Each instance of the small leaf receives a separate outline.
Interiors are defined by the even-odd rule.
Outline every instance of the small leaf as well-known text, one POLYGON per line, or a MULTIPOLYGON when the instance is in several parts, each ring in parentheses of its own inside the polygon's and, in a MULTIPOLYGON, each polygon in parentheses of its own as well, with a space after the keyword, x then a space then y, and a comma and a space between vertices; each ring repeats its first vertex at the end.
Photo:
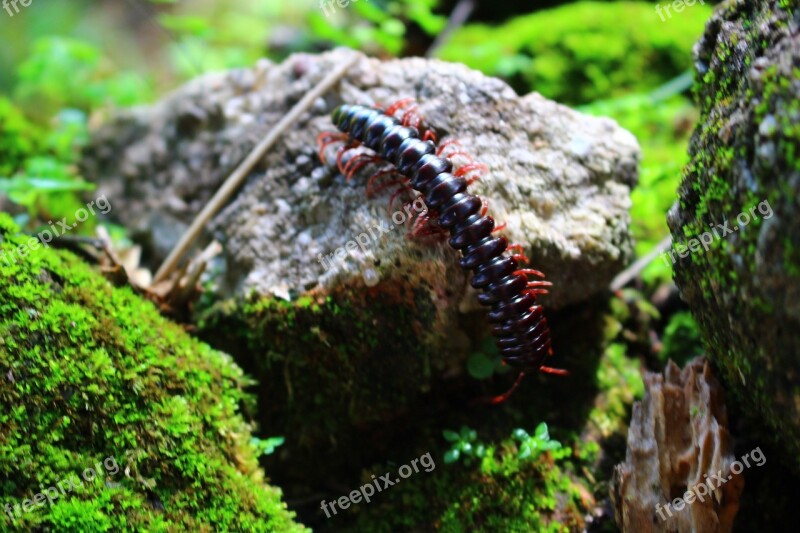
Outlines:
POLYGON ((481 353, 476 352, 471 354, 468 358, 467 363, 467 368, 469 375, 476 379, 485 379, 491 376, 494 372, 495 363, 492 359, 481 353))
POLYGON ((449 464, 453 463, 457 461, 460 455, 459 449, 455 449, 448 450, 444 455, 444 460, 445 464, 449 464))
POLYGON ((446 440, 450 442, 455 442, 459 440, 460 439, 459 435, 455 432, 451 430, 443 430, 443 435, 446 440))
POLYGON ((471 455, 472 451, 472 445, 468 442, 463 442, 461 446, 461 451, 468 455, 471 455))
POLYGON ((529 445, 526 443, 521 446, 520 451, 518 457, 520 459, 525 459, 531 456, 531 451, 529 445))
POLYGON ((558 449, 561 447, 561 443, 558 441, 548 441, 543 443, 539 446, 541 450, 545 451, 558 449))
POLYGON ((485 453, 485 446, 483 445, 478 445, 475 450, 475 454, 474 455, 478 457, 484 457, 485 453))
POLYGON ((547 425, 545 422, 541 422, 535 429, 535 438, 541 440, 549 440, 549 434, 547 425))
POLYGON ((513 430, 513 434, 512 432, 513 437, 519 440, 525 440, 529 438, 529 436, 526 431, 520 428, 513 430))

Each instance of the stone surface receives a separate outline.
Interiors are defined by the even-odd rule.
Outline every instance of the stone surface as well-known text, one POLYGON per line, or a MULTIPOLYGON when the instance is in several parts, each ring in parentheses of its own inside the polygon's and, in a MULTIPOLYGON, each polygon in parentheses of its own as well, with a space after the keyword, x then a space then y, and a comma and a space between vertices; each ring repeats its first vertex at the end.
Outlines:
MULTIPOLYGON (((274 147, 227 208, 213 220, 211 232, 224 246, 224 269, 217 281, 220 296, 241 295, 253 290, 262 295, 293 296, 320 285, 327 289, 368 279, 386 281, 402 275, 420 276, 420 264, 429 261, 447 265, 446 272, 421 274, 429 284, 469 309, 477 309, 473 290, 465 290, 465 281, 448 246, 416 243, 405 238, 405 227, 394 224, 387 210, 390 191, 368 200, 363 192, 368 170, 349 183, 331 166, 322 166, 316 154, 315 136, 332 128, 329 113, 340 103, 382 104, 413 95, 422 103, 423 114, 441 135, 457 137, 474 157, 490 166, 490 174, 473 189, 488 199, 491 212, 507 224, 510 241, 523 243, 534 267, 543 270, 556 285, 545 305, 556 308, 583 300, 606 287, 615 273, 628 262, 631 252, 628 231, 629 191, 636 181, 638 147, 633 137, 610 121, 583 115, 534 94, 519 97, 502 82, 455 64, 415 59, 384 62, 363 57, 335 90, 328 92, 274 147), (317 254, 329 254, 380 223, 393 229, 351 253, 345 264, 326 271, 317 254)), ((101 192, 124 201, 113 213, 149 245, 154 258, 162 258, 224 178, 290 107, 351 51, 339 50, 319 56, 295 55, 279 66, 264 62, 254 68, 203 77, 186 85, 158 104, 120 117, 99 132, 83 164, 86 174, 100 183, 101 192)))
POLYGON ((663 374, 645 373, 645 394, 643 400, 634 404, 625 462, 615 467, 612 492, 618 524, 623 532, 696 532, 722 533, 731 532, 744 482, 742 475, 734 475, 722 485, 712 475, 721 472, 726 478, 735 459, 722 389, 712 373, 708 362, 700 358, 690 361, 682 371, 671 360, 663 374), (674 504, 675 498, 684 498, 686 505, 674 504), (711 491, 706 484, 708 479, 717 486, 711 491), (695 496, 685 497, 690 490, 695 496))
MULTIPOLYGON (((201 337, 231 354, 260 384, 260 423, 273 434, 295 436, 285 449, 311 470, 358 459, 342 451, 359 445, 359 431, 402 417, 436 393, 445 398, 452 386, 475 386, 466 369, 466 356, 487 346, 488 325, 453 251, 445 243, 406 239, 406 227, 394 225, 388 210, 390 191, 370 199, 364 194, 369 168, 348 182, 331 164, 323 165, 317 156, 316 136, 333 129, 329 113, 340 103, 385 104, 409 96, 418 98, 427 121, 444 139, 455 135, 475 158, 491 167, 488 177, 474 185, 498 220, 507 222, 509 240, 523 243, 534 267, 545 271, 556 287, 542 300, 548 312, 595 296, 630 259, 629 190, 635 184, 639 152, 634 138, 609 120, 585 116, 534 94, 519 98, 506 84, 459 65, 417 58, 382 62, 362 56, 344 79, 315 104, 274 146, 227 207, 214 218, 205 239, 217 238, 224 250, 211 274, 196 314, 201 337), (326 270, 317 256, 331 253, 376 225, 392 228, 351 252, 343 265, 326 270)), ((152 260, 162 258, 221 182, 276 122, 332 68, 354 52, 340 49, 323 55, 293 55, 279 66, 264 62, 251 69, 207 76, 194 81, 152 107, 122 115, 97 132, 84 161, 84 174, 96 180, 114 206, 113 214, 136 234, 152 260)), ((569 319, 551 316, 556 354, 553 365, 565 364, 575 348, 574 329, 561 328, 569 319)), ((503 391, 511 384, 499 375, 493 388, 503 391)), ((582 335, 591 336, 584 322, 582 335)))
POLYGON ((773 439, 785 453, 785 458, 796 470, 800 467, 800 284, 800 76, 797 65, 800 60, 797 1, 737 2, 719 5, 695 49, 701 119, 693 135, 690 148, 691 159, 679 191, 680 200, 667 216, 674 242, 689 245, 691 239, 709 231, 710 248, 677 255, 674 267, 676 282, 697 319, 710 357, 719 368, 721 379, 764 438, 773 439))

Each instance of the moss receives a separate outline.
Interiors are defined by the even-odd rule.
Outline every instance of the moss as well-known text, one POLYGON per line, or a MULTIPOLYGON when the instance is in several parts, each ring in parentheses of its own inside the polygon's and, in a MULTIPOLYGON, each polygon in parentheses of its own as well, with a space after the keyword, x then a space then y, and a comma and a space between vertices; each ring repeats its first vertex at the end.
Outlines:
POLYGON ((668 360, 672 360, 682 367, 691 359, 703 353, 701 334, 695 321, 689 312, 681 311, 671 317, 665 329, 663 339, 663 348, 659 354, 659 359, 665 366, 668 360))
POLYGON ((796 250, 800 243, 800 235, 796 230, 798 160, 796 150, 800 143, 799 108, 792 64, 798 59, 788 23, 792 16, 776 2, 765 2, 753 7, 741 2, 727 2, 715 14, 697 48, 698 82, 694 90, 701 105, 701 117, 690 144, 690 163, 686 166, 680 190, 680 208, 670 220, 674 240, 683 235, 698 235, 727 221, 734 233, 716 238, 707 252, 693 254, 677 263, 674 276, 696 319, 709 357, 719 368, 726 387, 736 395, 737 403, 764 436, 775 440, 797 466, 800 453, 800 397, 796 393, 798 356, 796 299, 792 295, 800 281, 796 250), (748 213, 748 224, 737 222, 738 215, 748 213))
MULTIPOLYGON (((575 452, 568 448, 545 453, 534 460, 521 459, 517 441, 508 437, 488 446, 482 460, 471 465, 457 464, 445 465, 442 459, 443 449, 437 450, 436 468, 429 473, 421 472, 377 495, 372 503, 352 509, 358 514, 348 530, 380 533, 398 531, 427 531, 438 530, 450 532, 485 531, 501 531, 518 532, 535 531, 560 532, 584 529, 583 516, 594 502, 590 490, 576 476, 584 457, 592 457, 591 449, 575 452)), ((361 475, 363 483, 369 482, 373 472, 390 472, 396 469, 389 465, 375 465, 361 475)), ((330 523, 342 517, 331 517, 330 523)))
POLYGON ((400 413, 430 388, 433 378, 454 362, 433 325, 439 318, 427 291, 394 282, 373 287, 343 288, 332 294, 312 294, 290 302, 275 298, 251 297, 244 301, 229 301, 214 305, 203 313, 199 325, 202 333, 217 346, 229 348, 240 363, 262 383, 260 413, 262 423, 294 436, 294 442, 307 446, 325 443, 328 452, 307 457, 312 471, 315 464, 350 460, 350 456, 340 452, 355 444, 351 440, 354 427, 386 420, 400 413))
POLYGON ((0 503, 16 504, 103 461, 102 475, 65 493, 53 503, 22 512, 14 524, 22 530, 55 527, 60 531, 184 530, 201 531, 223 530, 282 531, 301 530, 280 500, 280 491, 265 484, 250 437, 250 428, 239 413, 239 404, 250 400, 243 390, 249 382, 228 356, 194 340, 179 327, 163 319, 152 304, 139 298, 127 288, 115 288, 70 253, 24 247, 31 238, 19 234, 8 216, 0 214, 0 250, 8 260, 0 262, 0 467, 0 503))
POLYGON ((42 135, 38 128, 27 120, 21 110, 17 109, 6 97, 0 97, 0 178, 10 177, 21 167, 24 161, 39 145, 42 135))
POLYGON ((595 405, 589 416, 590 420, 605 439, 614 434, 620 435, 625 433, 632 403, 643 396, 644 389, 639 361, 627 357, 625 344, 613 343, 607 348, 598 368, 597 377, 599 393, 596 399, 595 405))
POLYGON ((494 27, 481 24, 468 25, 456 32, 440 53, 442 59, 465 62, 469 66, 491 75, 509 78, 520 93, 534 90, 548 97, 565 103, 580 104, 653 89, 691 67, 691 49, 711 11, 710 5, 695 4, 670 20, 662 20, 651 3, 640 2, 579 2, 515 18, 505 24, 494 27))

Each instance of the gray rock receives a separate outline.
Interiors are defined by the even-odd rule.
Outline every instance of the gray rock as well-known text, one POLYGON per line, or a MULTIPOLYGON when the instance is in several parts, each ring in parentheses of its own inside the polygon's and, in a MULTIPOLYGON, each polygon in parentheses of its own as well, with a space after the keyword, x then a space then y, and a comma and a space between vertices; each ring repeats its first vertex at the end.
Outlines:
POLYGON ((690 239, 716 228, 707 251, 684 252, 675 265, 675 280, 698 321, 710 358, 718 367, 726 389, 753 423, 752 439, 774 439, 796 470, 800 469, 800 270, 800 80, 796 74, 800 55, 800 35, 797 12, 780 6, 798 3, 733 1, 721 5, 707 24, 705 33, 694 49, 701 117, 690 144, 691 159, 679 190, 679 200, 667 216, 674 242, 689 244, 690 239), (718 227, 727 223, 730 232, 718 227))
MULTIPOLYGON (((333 167, 320 165, 315 140, 317 133, 333 130, 329 114, 339 103, 385 104, 410 95, 420 101, 423 116, 444 138, 457 137, 473 157, 491 167, 488 174, 473 190, 487 199, 494 218, 508 224, 508 239, 524 245, 532 267, 544 271, 555 286, 543 304, 555 308, 581 301, 604 289, 631 257, 629 226, 630 189, 636 182, 639 153, 635 139, 611 120, 586 116, 532 93, 520 98, 506 84, 457 64, 414 58, 384 62, 363 57, 336 88, 327 94, 274 146, 228 206, 214 219, 205 239, 216 237, 224 246, 224 267, 216 279, 218 296, 296 294, 315 287, 328 291, 343 284, 396 280, 430 262, 446 265, 446 274, 427 281, 440 292, 450 294, 461 310, 478 309, 474 294, 456 264, 457 255, 444 244, 416 242, 406 238, 406 227, 394 224, 387 210, 390 191, 368 200, 364 184, 370 173, 367 169, 349 183, 333 167), (380 223, 392 230, 349 253, 345 261, 326 271, 319 260, 380 223)), ((149 247, 153 258, 162 259, 178 237, 173 228, 186 226, 236 165, 297 100, 352 51, 338 50, 317 56, 298 53, 279 65, 261 62, 255 68, 204 76, 180 88, 158 104, 121 115, 97 132, 82 164, 86 172, 114 202, 113 214, 149 247)))

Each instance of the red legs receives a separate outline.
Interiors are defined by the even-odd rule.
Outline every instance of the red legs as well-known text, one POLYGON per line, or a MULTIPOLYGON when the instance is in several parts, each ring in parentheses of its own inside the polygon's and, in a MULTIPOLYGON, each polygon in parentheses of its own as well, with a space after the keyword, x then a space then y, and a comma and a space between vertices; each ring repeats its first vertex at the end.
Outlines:
MULTIPOLYGON (((548 374, 563 376, 569 376, 569 371, 563 369, 559 369, 545 366, 541 366, 539 369, 540 372, 548 374)), ((552 350, 549 354, 552 355, 552 350)))
POLYGON ((419 112, 419 108, 415 103, 405 111, 402 117, 401 122, 403 125, 409 127, 409 126, 419 130, 422 118, 419 112))
POLYGON ((384 112, 386 114, 392 116, 399 110, 417 101, 413 98, 405 98, 396 102, 387 108, 384 112))
POLYGON ((342 146, 337 150, 336 165, 342 175, 346 174, 344 166, 343 159, 344 155, 352 148, 356 146, 354 143, 349 143, 342 146))
POLYGON ((356 155, 348 161, 344 168, 344 172, 343 173, 348 181, 359 170, 369 163, 383 163, 382 159, 376 155, 368 153, 362 153, 356 155))
POLYGON ((503 394, 485 400, 485 403, 488 403, 492 405, 497 405, 502 403, 506 401, 513 393, 518 387, 526 375, 524 371, 519 373, 519 375, 509 390, 503 394))
MULTIPOLYGON (((500 395, 490 398, 485 399, 480 403, 488 403, 492 405, 497 405, 504 402, 514 393, 526 375, 525 371, 522 371, 508 391, 500 395)), ((569 375, 568 370, 554 368, 545 366, 540 366, 538 370, 543 373, 554 375, 565 376, 569 375)), ((552 355, 552 350, 549 350, 549 355, 552 355)))
POLYGON ((461 147, 461 145, 459 141, 455 139, 449 139, 442 142, 439 146, 436 153, 437 156, 442 156, 445 150, 450 146, 454 146, 461 147))
POLYGON ((516 260, 521 263, 526 263, 526 264, 530 262, 528 258, 524 254, 524 247, 520 244, 512 244, 507 247, 507 250, 517 250, 518 252, 517 254, 513 254, 512 257, 516 260))
MULTIPOLYGON (((390 180, 381 185, 373 190, 369 192, 373 193, 367 197, 371 197, 394 185, 403 185, 403 190, 407 190, 407 178, 402 177, 390 180)), ((394 199, 394 193, 392 197, 394 199)))
POLYGON ((518 274, 533 275, 542 278, 546 277, 545 276, 545 274, 540 271, 532 269, 521 269, 516 271, 515 270, 514 274, 518 274))
POLYGON ((386 108, 384 113, 390 116, 394 116, 400 109, 405 109, 401 117, 401 124, 408 127, 412 127, 420 131, 423 141, 432 141, 435 145, 439 140, 434 132, 426 127, 423 127, 423 118, 415 99, 413 98, 406 98, 398 101, 386 108))
POLYGON ((482 205, 480 213, 481 216, 485 216, 487 214, 488 210, 488 202, 485 198, 481 198, 482 205))
POLYGON ((436 144, 438 140, 436 134, 431 130, 426 130, 423 136, 422 140, 425 141, 430 141, 436 144))
POLYGON ((401 120, 402 125, 407 126, 412 126, 418 130, 422 120, 422 118, 419 112, 419 108, 414 98, 405 98, 396 102, 387 108, 384 113, 390 116, 394 116, 400 109, 408 108, 403 113, 401 120))
POLYGON ((472 162, 474 163, 469 163, 459 168, 454 174, 455 176, 464 177, 470 174, 474 175, 467 179, 467 185, 471 185, 475 181, 481 177, 486 172, 488 172, 488 168, 485 164, 472 162))
POLYGON ((327 166, 327 159, 325 156, 325 151, 330 144, 347 141, 348 138, 346 134, 337 132, 323 132, 317 136, 317 144, 320 148, 318 153, 320 161, 327 166))
POLYGON ((535 281, 533 282, 528 282, 527 289, 522 292, 535 295, 542 294, 548 294, 548 290, 539 287, 548 287, 552 286, 552 282, 542 281, 535 281))
MULTIPOLYGON (((406 237, 412 240, 429 237, 437 239, 449 235, 448 231, 437 224, 435 222, 438 217, 438 213, 432 210, 428 210, 417 212, 415 207, 415 216, 412 224, 412 216, 407 217, 406 227, 411 226, 406 237)), ((413 206, 418 199, 422 199, 422 196, 418 196, 403 206, 409 214, 408 205, 413 206)))
MULTIPOLYGON (((481 198, 482 206, 480 212, 480 216, 486 216, 488 209, 488 202, 485 198, 481 198)), ((492 233, 501 231, 507 227, 507 223, 503 222, 495 227, 492 231, 492 233)))
POLYGON ((449 153, 446 156, 447 158, 452 160, 456 157, 459 156, 471 163, 474 161, 472 157, 468 152, 464 151, 457 151, 449 153))
POLYGON ((429 237, 434 238, 439 238, 446 237, 448 233, 445 229, 435 224, 434 225, 435 215, 433 216, 429 213, 419 214, 414 223, 411 230, 407 236, 410 239, 417 239, 429 237))
POLYGON ((368 198, 370 198, 383 190, 387 187, 401 182, 405 178, 403 177, 393 179, 373 190, 373 186, 375 181, 384 176, 391 175, 396 175, 400 176, 393 167, 378 171, 367 180, 365 191, 368 198))
POLYGON ((394 201, 397 196, 405 192, 413 191, 409 183, 410 183, 408 179, 404 179, 402 182, 402 186, 399 188, 391 195, 388 207, 388 212, 391 217, 392 215, 392 206, 394 201))

